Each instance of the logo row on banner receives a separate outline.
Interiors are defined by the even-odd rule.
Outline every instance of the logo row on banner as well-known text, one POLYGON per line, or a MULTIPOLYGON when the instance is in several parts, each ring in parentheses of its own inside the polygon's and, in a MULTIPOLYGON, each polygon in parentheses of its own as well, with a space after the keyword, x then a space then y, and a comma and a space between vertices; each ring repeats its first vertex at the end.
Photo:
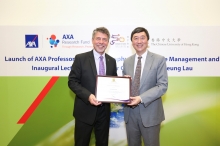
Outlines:
MULTIPOLYGON (((74 26, 70 27, 60 26, 55 26, 51 27, 47 26, 1 26, 0 29, 1 33, 0 38, 2 42, 2 47, 0 51, 0 62, 4 69, 0 71, 0 76, 67 76, 70 70, 76 54, 82 53, 93 49, 92 42, 92 32, 95 27, 89 26, 74 26)), ((220 33, 220 27, 164 27, 145 27, 148 29, 150 36, 148 43, 148 50, 161 55, 165 57, 167 61, 167 69, 169 76, 219 76, 220 70, 217 66, 219 66, 219 56, 220 52, 218 48, 220 45, 220 41, 218 40, 220 33)), ((130 34, 135 27, 129 26, 123 26, 123 30, 121 26, 109 26, 110 36, 109 45, 105 53, 107 53, 116 59, 117 63, 118 75, 122 75, 123 65, 123 61, 128 57, 135 53, 130 38, 130 34)))
MULTIPOLYGON (((42 41, 42 45, 41 47, 39 42, 43 39, 39 39, 39 34, 25 34, 25 48, 31 48, 48 47, 48 46, 51 48, 66 48, 70 49, 82 48, 93 48, 91 41, 92 40, 87 40, 74 38, 74 34, 64 34, 61 36, 57 36, 56 34, 52 34, 48 37, 43 37, 44 41, 45 42, 49 42, 45 45, 47 46, 43 46, 44 43, 42 41)), ((121 36, 120 34, 114 35, 114 34, 110 36, 110 40, 109 44, 112 45, 114 45, 120 48, 129 48, 130 46, 129 36, 121 36)))

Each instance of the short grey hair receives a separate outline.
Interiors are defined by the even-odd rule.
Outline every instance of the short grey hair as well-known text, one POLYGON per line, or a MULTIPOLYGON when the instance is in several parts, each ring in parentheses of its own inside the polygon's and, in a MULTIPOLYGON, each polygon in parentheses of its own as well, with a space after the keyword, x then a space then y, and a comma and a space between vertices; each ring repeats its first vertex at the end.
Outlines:
POLYGON ((103 27, 100 27, 96 28, 94 31, 93 29, 92 38, 94 38, 95 34, 98 32, 100 32, 107 35, 108 37, 108 41, 110 38, 110 34, 107 28, 103 27))

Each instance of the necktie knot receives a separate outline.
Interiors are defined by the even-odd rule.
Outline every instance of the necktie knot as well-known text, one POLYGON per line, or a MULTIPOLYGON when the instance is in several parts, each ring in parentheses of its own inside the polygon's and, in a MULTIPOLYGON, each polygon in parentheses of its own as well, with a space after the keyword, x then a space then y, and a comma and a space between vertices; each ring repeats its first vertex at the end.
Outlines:
POLYGON ((100 56, 100 60, 102 61, 103 60, 103 56, 100 56))
POLYGON ((137 58, 139 59, 138 60, 142 59, 142 56, 141 56, 137 58))

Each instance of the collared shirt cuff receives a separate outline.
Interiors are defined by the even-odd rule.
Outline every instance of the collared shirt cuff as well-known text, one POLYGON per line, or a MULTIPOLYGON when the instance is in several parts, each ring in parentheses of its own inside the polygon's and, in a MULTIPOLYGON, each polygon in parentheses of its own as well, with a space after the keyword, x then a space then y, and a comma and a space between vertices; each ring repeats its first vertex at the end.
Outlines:
POLYGON ((139 95, 141 102, 139 103, 142 103, 142 99, 139 95))

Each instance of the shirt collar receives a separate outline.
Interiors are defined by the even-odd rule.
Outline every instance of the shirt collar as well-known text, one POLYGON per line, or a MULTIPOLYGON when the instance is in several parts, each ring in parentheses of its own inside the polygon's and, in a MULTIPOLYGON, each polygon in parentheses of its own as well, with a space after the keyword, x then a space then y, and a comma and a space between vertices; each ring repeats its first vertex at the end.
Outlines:
MULTIPOLYGON (((99 58, 101 55, 94 50, 96 49, 93 49, 93 52, 95 59, 99 59, 99 58)), ((105 53, 102 54, 103 58, 104 60, 105 58, 105 53)))
MULTIPOLYGON (((147 49, 144 54, 143 52, 142 56, 141 54, 142 58, 146 58, 148 51, 147 49)), ((136 58, 138 59, 139 56, 136 54, 135 57, 136 58)))

